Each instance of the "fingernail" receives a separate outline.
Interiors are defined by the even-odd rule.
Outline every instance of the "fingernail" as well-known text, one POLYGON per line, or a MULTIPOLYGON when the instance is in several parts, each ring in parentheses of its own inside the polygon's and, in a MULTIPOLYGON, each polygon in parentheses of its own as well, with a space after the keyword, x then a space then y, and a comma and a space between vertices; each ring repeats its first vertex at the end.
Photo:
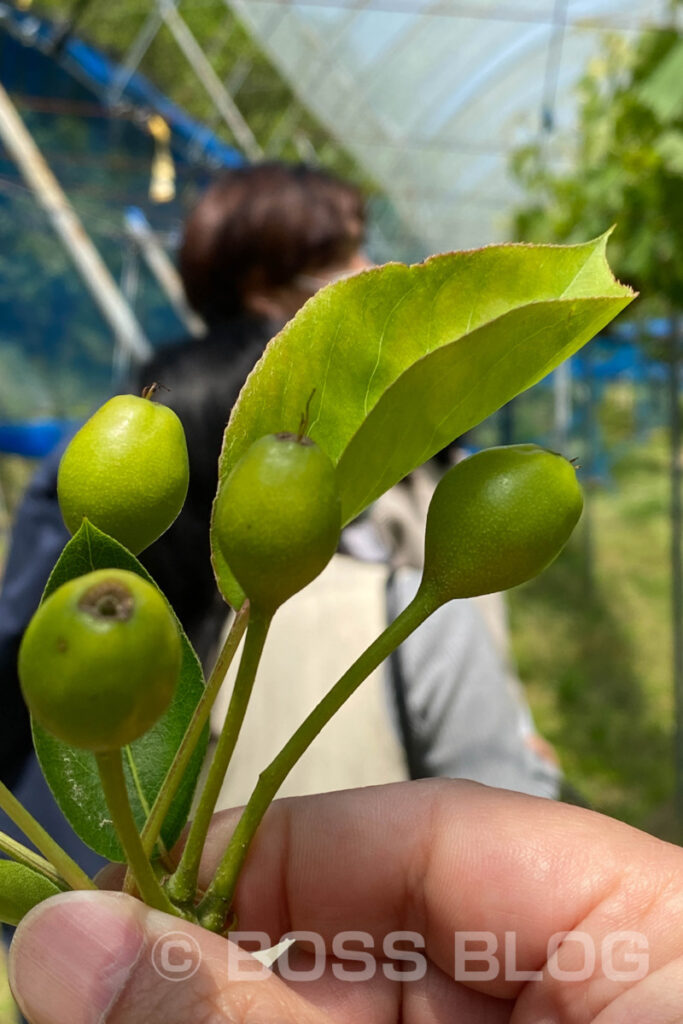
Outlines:
POLYGON ((135 906, 130 899, 119 894, 78 892, 57 896, 31 911, 19 926, 11 948, 9 966, 10 985, 22 1012, 34 1024, 101 1024, 123 990, 141 953, 144 936, 135 914, 135 906))

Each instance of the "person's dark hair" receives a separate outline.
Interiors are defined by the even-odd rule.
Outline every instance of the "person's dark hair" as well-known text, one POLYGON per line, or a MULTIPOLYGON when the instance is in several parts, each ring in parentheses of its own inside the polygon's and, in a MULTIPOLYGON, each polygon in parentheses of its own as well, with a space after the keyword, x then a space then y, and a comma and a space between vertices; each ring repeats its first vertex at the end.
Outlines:
POLYGON ((220 176, 207 190, 187 220, 180 252, 179 265, 189 303, 210 324, 242 312, 244 294, 255 288, 285 286, 299 274, 345 263, 362 244, 365 222, 363 199, 358 189, 324 171, 306 166, 270 162, 231 170, 220 176))

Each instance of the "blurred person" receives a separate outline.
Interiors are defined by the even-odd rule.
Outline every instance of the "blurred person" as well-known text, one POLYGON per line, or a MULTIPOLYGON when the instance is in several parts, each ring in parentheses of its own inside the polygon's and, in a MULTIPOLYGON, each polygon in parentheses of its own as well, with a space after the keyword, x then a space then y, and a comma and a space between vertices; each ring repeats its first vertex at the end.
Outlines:
MULTIPOLYGON (((229 171, 208 189, 187 221, 179 260, 189 302, 208 324, 207 337, 163 347, 135 376, 133 392, 156 380, 165 386, 158 399, 176 410, 186 430, 190 460, 190 487, 185 507, 169 531, 140 557, 172 604, 206 668, 210 666, 227 613, 210 567, 208 526, 223 430, 241 386, 266 344, 318 287, 370 265, 362 249, 365 222, 362 198, 358 190, 322 171, 271 163, 229 171)), ((388 680, 365 684, 348 707, 355 725, 328 726, 329 745, 314 745, 318 762, 309 761, 304 789, 397 780, 412 775, 460 775, 545 796, 557 796, 558 768, 533 748, 535 735, 528 706, 476 603, 455 601, 434 616, 392 662, 388 680), (337 771, 329 751, 335 746, 347 752, 337 771), (349 750, 348 729, 354 729, 358 742, 349 750), (322 783, 315 775, 328 765, 322 783)), ((340 554, 316 588, 289 605, 301 631, 293 630, 287 605, 276 618, 246 729, 255 725, 260 744, 242 744, 265 765, 277 748, 276 727, 297 725, 337 674, 337 660, 346 668, 370 624, 379 631, 408 601, 420 575, 414 564, 407 573, 389 573, 392 556, 370 516, 345 531, 340 554), (299 686, 281 686, 282 642, 288 635, 299 686), (306 616, 323 613, 331 635, 306 625, 306 616), (302 679, 300 650, 314 651, 302 679), (342 589, 348 599, 339 613, 342 589), (283 714, 273 714, 276 699, 283 714)), ((43 465, 28 490, 16 520, 0 603, 0 669, 6 713, 0 721, 0 777, 88 870, 97 860, 71 833, 50 796, 32 752, 29 724, 16 677, 16 656, 21 636, 38 603, 48 575, 68 537, 55 499, 59 450, 43 465)), ((252 765, 235 763, 234 774, 247 789, 254 782, 252 765)))
POLYGON ((207 336, 199 342, 193 339, 160 349, 138 373, 131 389, 137 393, 154 379, 165 385, 156 398, 174 409, 185 427, 190 463, 190 485, 186 505, 170 531, 143 554, 142 560, 165 592, 205 665, 210 661, 227 610, 218 594, 210 563, 208 525, 217 483, 217 466, 224 429, 232 407, 247 376, 268 342, 320 286, 373 265, 364 253, 365 211, 361 193, 353 186, 321 170, 302 165, 267 163, 226 172, 206 191, 187 220, 179 256, 179 268, 189 303, 209 327, 207 336))

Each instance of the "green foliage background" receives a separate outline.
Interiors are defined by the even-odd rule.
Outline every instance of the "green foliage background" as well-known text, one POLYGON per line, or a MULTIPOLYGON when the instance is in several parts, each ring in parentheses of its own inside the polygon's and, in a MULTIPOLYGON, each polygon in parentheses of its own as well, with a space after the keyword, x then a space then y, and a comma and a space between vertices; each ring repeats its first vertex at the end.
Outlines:
POLYGON ((538 578, 508 594, 514 655, 541 733, 554 744, 569 781, 595 809, 672 840, 680 839, 673 814, 673 697, 671 681, 668 474, 666 437, 656 432, 650 441, 634 448, 617 463, 611 483, 590 486, 589 501, 571 542, 556 562, 538 578))
POLYGON ((515 236, 526 241, 572 241, 596 235, 610 224, 616 224, 609 257, 618 275, 642 292, 649 304, 683 309, 683 93, 683 36, 674 29, 645 32, 632 47, 621 36, 608 39, 602 55, 591 62, 579 85, 578 129, 574 141, 540 140, 513 153, 512 170, 531 196, 514 217, 515 236))
MULTIPOLYGON (((511 595, 513 634, 522 677, 527 682, 540 727, 557 746, 569 777, 597 808, 671 839, 681 840, 672 804, 674 712, 671 658, 671 570, 667 435, 657 432, 647 444, 635 445, 614 422, 614 405, 597 412, 624 451, 608 486, 594 488, 580 532, 558 562, 544 576, 511 595)), ((622 37, 607 38, 602 54, 591 62, 580 82, 577 133, 570 138, 546 137, 512 154, 511 169, 529 194, 512 221, 516 237, 537 241, 571 241, 616 223, 609 254, 617 275, 642 291, 629 315, 677 314, 683 305, 683 36, 673 28, 643 33, 632 45, 622 37)), ((681 0, 672 0, 672 26, 681 0)), ((667 358, 669 352, 651 348, 652 355, 667 358)))

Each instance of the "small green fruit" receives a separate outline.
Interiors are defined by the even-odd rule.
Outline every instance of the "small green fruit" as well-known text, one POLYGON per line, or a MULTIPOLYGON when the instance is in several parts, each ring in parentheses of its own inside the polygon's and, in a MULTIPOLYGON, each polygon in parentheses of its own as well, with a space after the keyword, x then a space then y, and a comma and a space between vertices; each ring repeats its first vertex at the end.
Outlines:
POLYGON ((54 883, 36 871, 22 864, 0 859, 0 924, 16 926, 33 907, 61 891, 54 883))
POLYGON ((87 421, 70 442, 61 460, 58 476, 58 498, 64 521, 72 534, 78 530, 84 517, 137 555, 168 529, 182 508, 188 490, 189 472, 187 448, 182 423, 173 411, 146 398, 125 395, 111 398, 87 421))
POLYGON ((164 598, 154 586, 133 572, 105 568, 68 581, 47 598, 35 614, 24 635, 19 652, 19 676, 24 697, 34 719, 49 732, 73 746, 98 752, 115 750, 137 739, 152 727, 170 705, 179 677, 182 651, 178 626, 164 598))
POLYGON ((327 564, 337 548, 341 527, 341 506, 334 466, 326 454, 308 438, 300 439, 290 434, 266 435, 253 443, 219 489, 213 511, 214 534, 224 557, 247 596, 263 612, 270 613, 314 579, 327 564))
POLYGON ((557 556, 566 543, 581 514, 583 499, 573 465, 562 456, 530 444, 486 449, 460 462, 446 473, 435 490, 427 517, 423 587, 443 603, 449 600, 500 591, 513 587, 537 575, 557 556))

